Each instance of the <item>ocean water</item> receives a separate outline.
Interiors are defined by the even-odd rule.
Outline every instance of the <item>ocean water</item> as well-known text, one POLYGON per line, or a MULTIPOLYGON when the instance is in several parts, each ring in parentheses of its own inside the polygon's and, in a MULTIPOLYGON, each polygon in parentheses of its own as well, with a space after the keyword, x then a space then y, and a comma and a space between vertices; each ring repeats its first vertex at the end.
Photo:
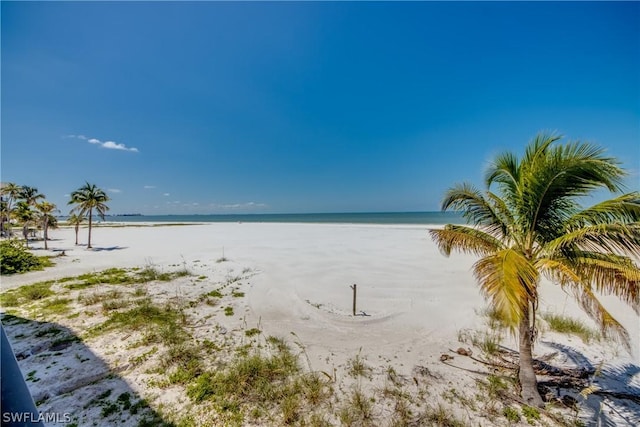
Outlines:
POLYGON ((461 214, 454 212, 386 212, 382 213, 321 213, 299 214, 224 214, 202 215, 161 215, 109 216, 105 217, 106 221, 125 222, 171 222, 175 223, 192 222, 227 222, 278 223, 335 223, 358 224, 408 224, 412 225, 431 224, 464 224, 465 222, 461 214))

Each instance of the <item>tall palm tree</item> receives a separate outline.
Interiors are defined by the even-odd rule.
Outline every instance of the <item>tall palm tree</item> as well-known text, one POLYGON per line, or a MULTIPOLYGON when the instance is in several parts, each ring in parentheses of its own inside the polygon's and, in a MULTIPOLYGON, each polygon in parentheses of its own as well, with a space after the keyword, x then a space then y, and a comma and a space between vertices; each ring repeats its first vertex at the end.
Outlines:
POLYGON ((23 236, 25 240, 26 247, 28 248, 28 240, 29 226, 32 225, 35 219, 35 215, 31 207, 27 202, 23 201, 19 201, 16 205, 14 212, 14 216, 21 222, 22 226, 23 236))
POLYGON ((73 213, 67 218, 67 223, 74 226, 75 234, 75 245, 78 245, 78 234, 80 225, 84 222, 85 217, 84 216, 73 213))
POLYGON ((36 205, 36 206, 43 229, 44 245, 45 250, 48 249, 48 230, 49 226, 56 223, 56 219, 53 215, 54 212, 58 212, 56 205, 47 201, 44 201, 36 205))
POLYGON ((86 182, 85 185, 71 193, 71 199, 68 204, 78 205, 72 209, 72 213, 77 212, 82 216, 88 215, 88 243, 87 248, 91 249, 91 237, 93 210, 95 209, 99 216, 103 219, 106 212, 109 208, 106 204, 109 200, 109 198, 104 191, 93 184, 86 182))
POLYGON ((19 193, 19 198, 25 201, 29 206, 33 206, 35 207, 40 199, 44 199, 45 197, 43 194, 39 193, 37 188, 28 186, 23 186, 19 193))
POLYGON ((3 214, 0 221, 2 226, 2 231, 5 232, 6 228, 5 222, 10 225, 10 220, 14 207, 14 202, 19 198, 22 186, 16 184, 12 182, 8 182, 10 183, 3 184, 0 190, 0 196, 2 196, 4 204, 3 214))
POLYGON ((486 191, 481 191, 468 184, 459 184, 448 190, 441 209, 461 210, 469 225, 448 225, 441 229, 430 230, 430 234, 446 257, 453 251, 474 254, 481 258, 473 265, 474 274, 483 294, 518 335, 520 358, 518 375, 523 399, 531 405, 543 405, 537 389, 537 381, 533 367, 532 348, 536 330, 536 311, 539 300, 539 286, 542 275, 572 294, 588 315, 598 322, 602 332, 629 344, 628 332, 598 300, 597 294, 612 294, 629 304, 636 312, 640 312, 640 270, 636 262, 640 253, 640 192, 622 194, 622 179, 626 174, 615 159, 605 156, 604 150, 591 144, 579 142, 555 144, 561 137, 539 133, 527 147, 522 158, 510 152, 498 155, 486 174, 486 191), (587 196, 603 189, 619 195, 586 208, 579 203, 587 196))

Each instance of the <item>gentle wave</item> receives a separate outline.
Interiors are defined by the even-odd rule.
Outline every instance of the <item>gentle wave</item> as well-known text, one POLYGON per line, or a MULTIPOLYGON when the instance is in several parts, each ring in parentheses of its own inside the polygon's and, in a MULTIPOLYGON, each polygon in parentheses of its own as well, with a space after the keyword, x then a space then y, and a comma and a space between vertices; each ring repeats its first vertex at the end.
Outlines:
POLYGON ((454 212, 384 212, 382 213, 320 213, 298 214, 228 214, 194 215, 117 215, 104 217, 107 221, 126 222, 247 222, 258 223, 262 222, 275 223, 336 223, 359 224, 445 224, 449 223, 464 224, 465 222, 461 214, 454 212))

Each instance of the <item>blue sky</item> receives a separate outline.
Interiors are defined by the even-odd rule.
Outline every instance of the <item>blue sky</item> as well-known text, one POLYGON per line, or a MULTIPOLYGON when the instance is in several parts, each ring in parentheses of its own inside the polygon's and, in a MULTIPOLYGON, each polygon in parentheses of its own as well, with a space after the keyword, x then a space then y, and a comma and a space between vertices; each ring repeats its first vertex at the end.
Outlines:
POLYGON ((67 195, 87 180, 110 192, 112 213, 222 213, 392 211, 438 210, 444 191, 456 182, 468 181, 481 185, 484 167, 495 154, 508 149, 518 153, 539 130, 554 130, 570 138, 600 143, 629 170, 628 188, 638 190, 640 162, 640 3, 475 2, 339 3, 301 2, 266 3, 72 2, 1 2, 1 121, 1 180, 35 186, 66 213, 67 195))

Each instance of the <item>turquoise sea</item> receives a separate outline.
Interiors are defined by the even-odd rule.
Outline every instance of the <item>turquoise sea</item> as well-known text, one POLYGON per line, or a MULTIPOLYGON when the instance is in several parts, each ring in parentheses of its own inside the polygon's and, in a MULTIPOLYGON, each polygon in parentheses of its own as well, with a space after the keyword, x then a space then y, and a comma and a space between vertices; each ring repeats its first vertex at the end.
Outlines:
POLYGON ((459 213, 451 212, 385 212, 381 213, 318 213, 296 214, 223 214, 201 215, 116 215, 104 217, 107 221, 126 222, 171 222, 175 223, 194 222, 242 222, 265 223, 333 223, 362 224, 445 224, 449 223, 464 224, 464 220, 459 213))

